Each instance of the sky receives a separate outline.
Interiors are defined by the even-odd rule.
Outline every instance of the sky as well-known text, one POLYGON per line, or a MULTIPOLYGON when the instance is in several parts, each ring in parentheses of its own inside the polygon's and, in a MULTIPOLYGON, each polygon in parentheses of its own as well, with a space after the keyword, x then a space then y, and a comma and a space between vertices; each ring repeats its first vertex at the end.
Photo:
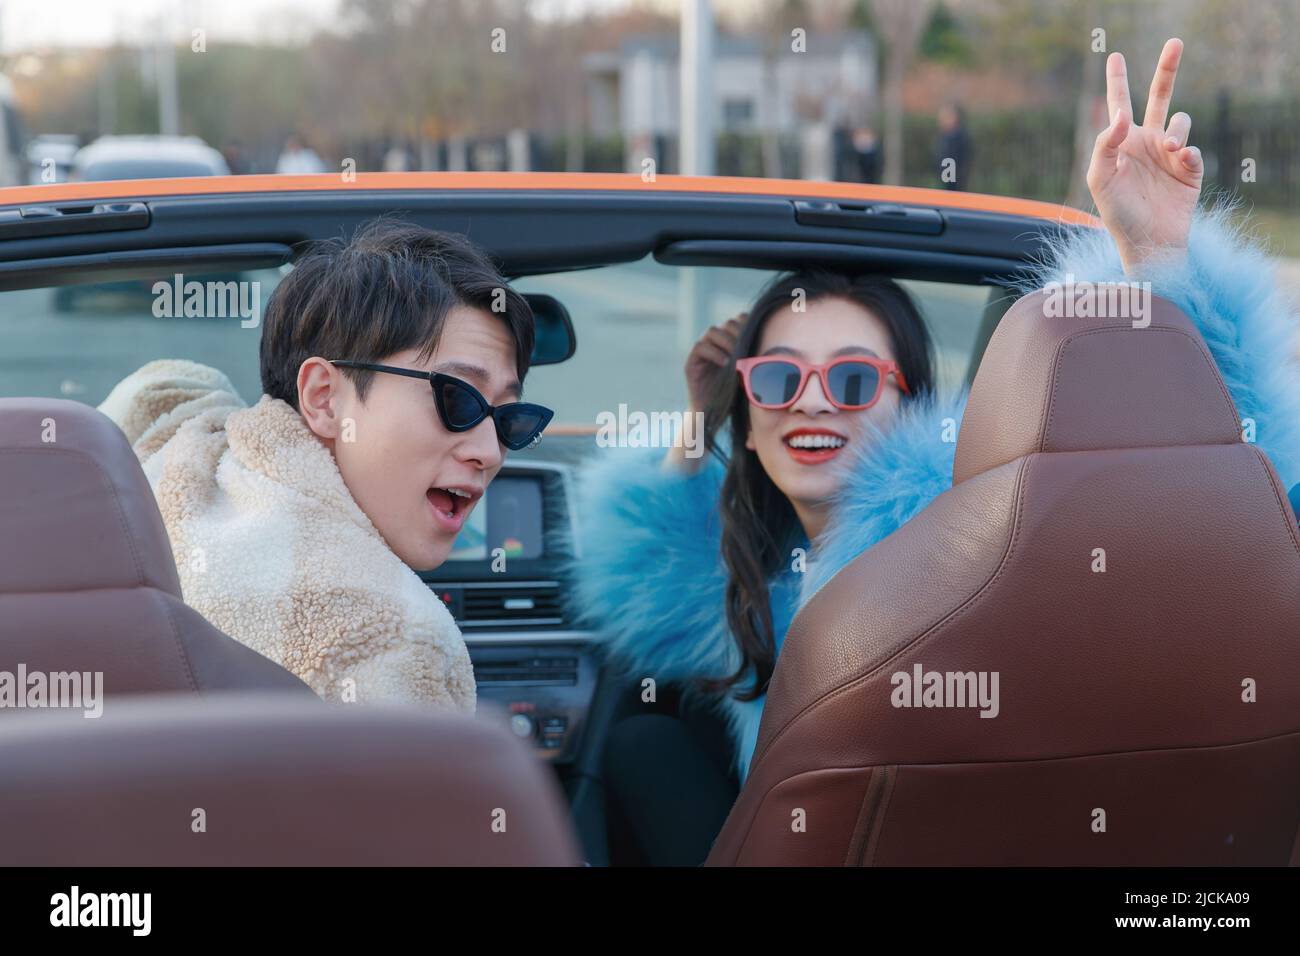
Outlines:
POLYGON ((194 27, 204 27, 211 43, 224 36, 244 41, 261 37, 278 42, 301 38, 329 22, 337 8, 337 0, 0 0, 0 52, 8 53, 50 46, 104 46, 118 39, 129 42, 155 36, 159 26, 170 18, 176 37, 188 36, 194 27))
MULTIPOLYGON (((340 0, 0 0, 0 53, 8 54, 36 48, 102 46, 119 39, 128 42, 152 39, 169 16, 177 38, 188 38, 195 26, 205 28, 209 44, 224 37, 232 40, 289 43, 305 40, 312 32, 332 22, 340 0)), ((626 6, 629 0, 535 0, 538 15, 544 16, 589 10, 602 10, 626 6)), ((673 10, 679 0, 651 0, 673 10)), ((723 0, 714 7, 734 6, 737 0, 723 0)))

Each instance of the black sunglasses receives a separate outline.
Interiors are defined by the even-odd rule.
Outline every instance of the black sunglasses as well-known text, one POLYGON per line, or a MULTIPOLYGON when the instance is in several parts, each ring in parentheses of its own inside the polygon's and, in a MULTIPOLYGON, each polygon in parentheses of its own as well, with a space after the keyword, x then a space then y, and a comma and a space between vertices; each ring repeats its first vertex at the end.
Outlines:
POLYGON ((538 442, 544 429, 553 417, 553 411, 541 405, 519 402, 492 406, 477 389, 463 380, 439 372, 429 372, 369 363, 337 360, 330 363, 338 367, 393 374, 430 381, 439 415, 444 426, 451 432, 463 432, 472 429, 489 416, 493 419, 497 435, 501 443, 511 450, 520 450, 538 442))

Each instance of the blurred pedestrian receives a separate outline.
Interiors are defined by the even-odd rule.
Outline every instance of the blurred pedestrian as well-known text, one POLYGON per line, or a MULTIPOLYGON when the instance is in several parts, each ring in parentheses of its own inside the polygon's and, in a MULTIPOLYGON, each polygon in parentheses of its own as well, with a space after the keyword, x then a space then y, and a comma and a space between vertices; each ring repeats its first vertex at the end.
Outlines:
POLYGON ((277 174, 299 175, 321 173, 326 171, 323 161, 316 152, 306 145, 302 138, 295 133, 290 135, 286 140, 284 148, 279 157, 276 168, 277 174))
POLYGON ((232 175, 247 175, 251 170, 246 150, 242 142, 238 139, 232 139, 220 150, 232 175))
POLYGON ((965 126, 964 114, 960 106, 946 103, 938 112, 939 133, 937 147, 936 163, 941 181, 946 189, 963 191, 968 189, 973 147, 965 126))
POLYGON ((880 181, 881 159, 878 141, 875 131, 869 126, 859 126, 853 130, 851 143, 857 181, 864 183, 876 183, 880 181))
POLYGON ((399 140, 393 140, 390 146, 384 155, 382 167, 384 172, 407 172, 410 168, 410 153, 405 144, 399 140))

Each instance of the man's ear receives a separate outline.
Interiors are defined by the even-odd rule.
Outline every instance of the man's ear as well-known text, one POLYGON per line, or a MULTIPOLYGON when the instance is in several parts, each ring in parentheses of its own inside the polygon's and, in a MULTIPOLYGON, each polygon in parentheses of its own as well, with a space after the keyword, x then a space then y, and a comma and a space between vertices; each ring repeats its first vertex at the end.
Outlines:
POLYGON ((332 364, 320 357, 311 357, 301 364, 297 378, 298 407, 301 416, 313 433, 323 440, 332 442, 338 438, 342 429, 342 410, 340 402, 344 385, 342 373, 332 364))

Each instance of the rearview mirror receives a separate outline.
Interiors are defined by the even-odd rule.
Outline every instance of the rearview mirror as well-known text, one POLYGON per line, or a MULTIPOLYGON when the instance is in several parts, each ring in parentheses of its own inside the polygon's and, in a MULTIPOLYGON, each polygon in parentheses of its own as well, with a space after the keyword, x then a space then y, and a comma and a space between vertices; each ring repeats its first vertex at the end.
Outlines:
POLYGON ((551 295, 539 293, 523 293, 532 309, 535 320, 535 339, 531 362, 532 366, 562 363, 571 357, 576 349, 576 339, 570 315, 566 307, 557 299, 551 295))

